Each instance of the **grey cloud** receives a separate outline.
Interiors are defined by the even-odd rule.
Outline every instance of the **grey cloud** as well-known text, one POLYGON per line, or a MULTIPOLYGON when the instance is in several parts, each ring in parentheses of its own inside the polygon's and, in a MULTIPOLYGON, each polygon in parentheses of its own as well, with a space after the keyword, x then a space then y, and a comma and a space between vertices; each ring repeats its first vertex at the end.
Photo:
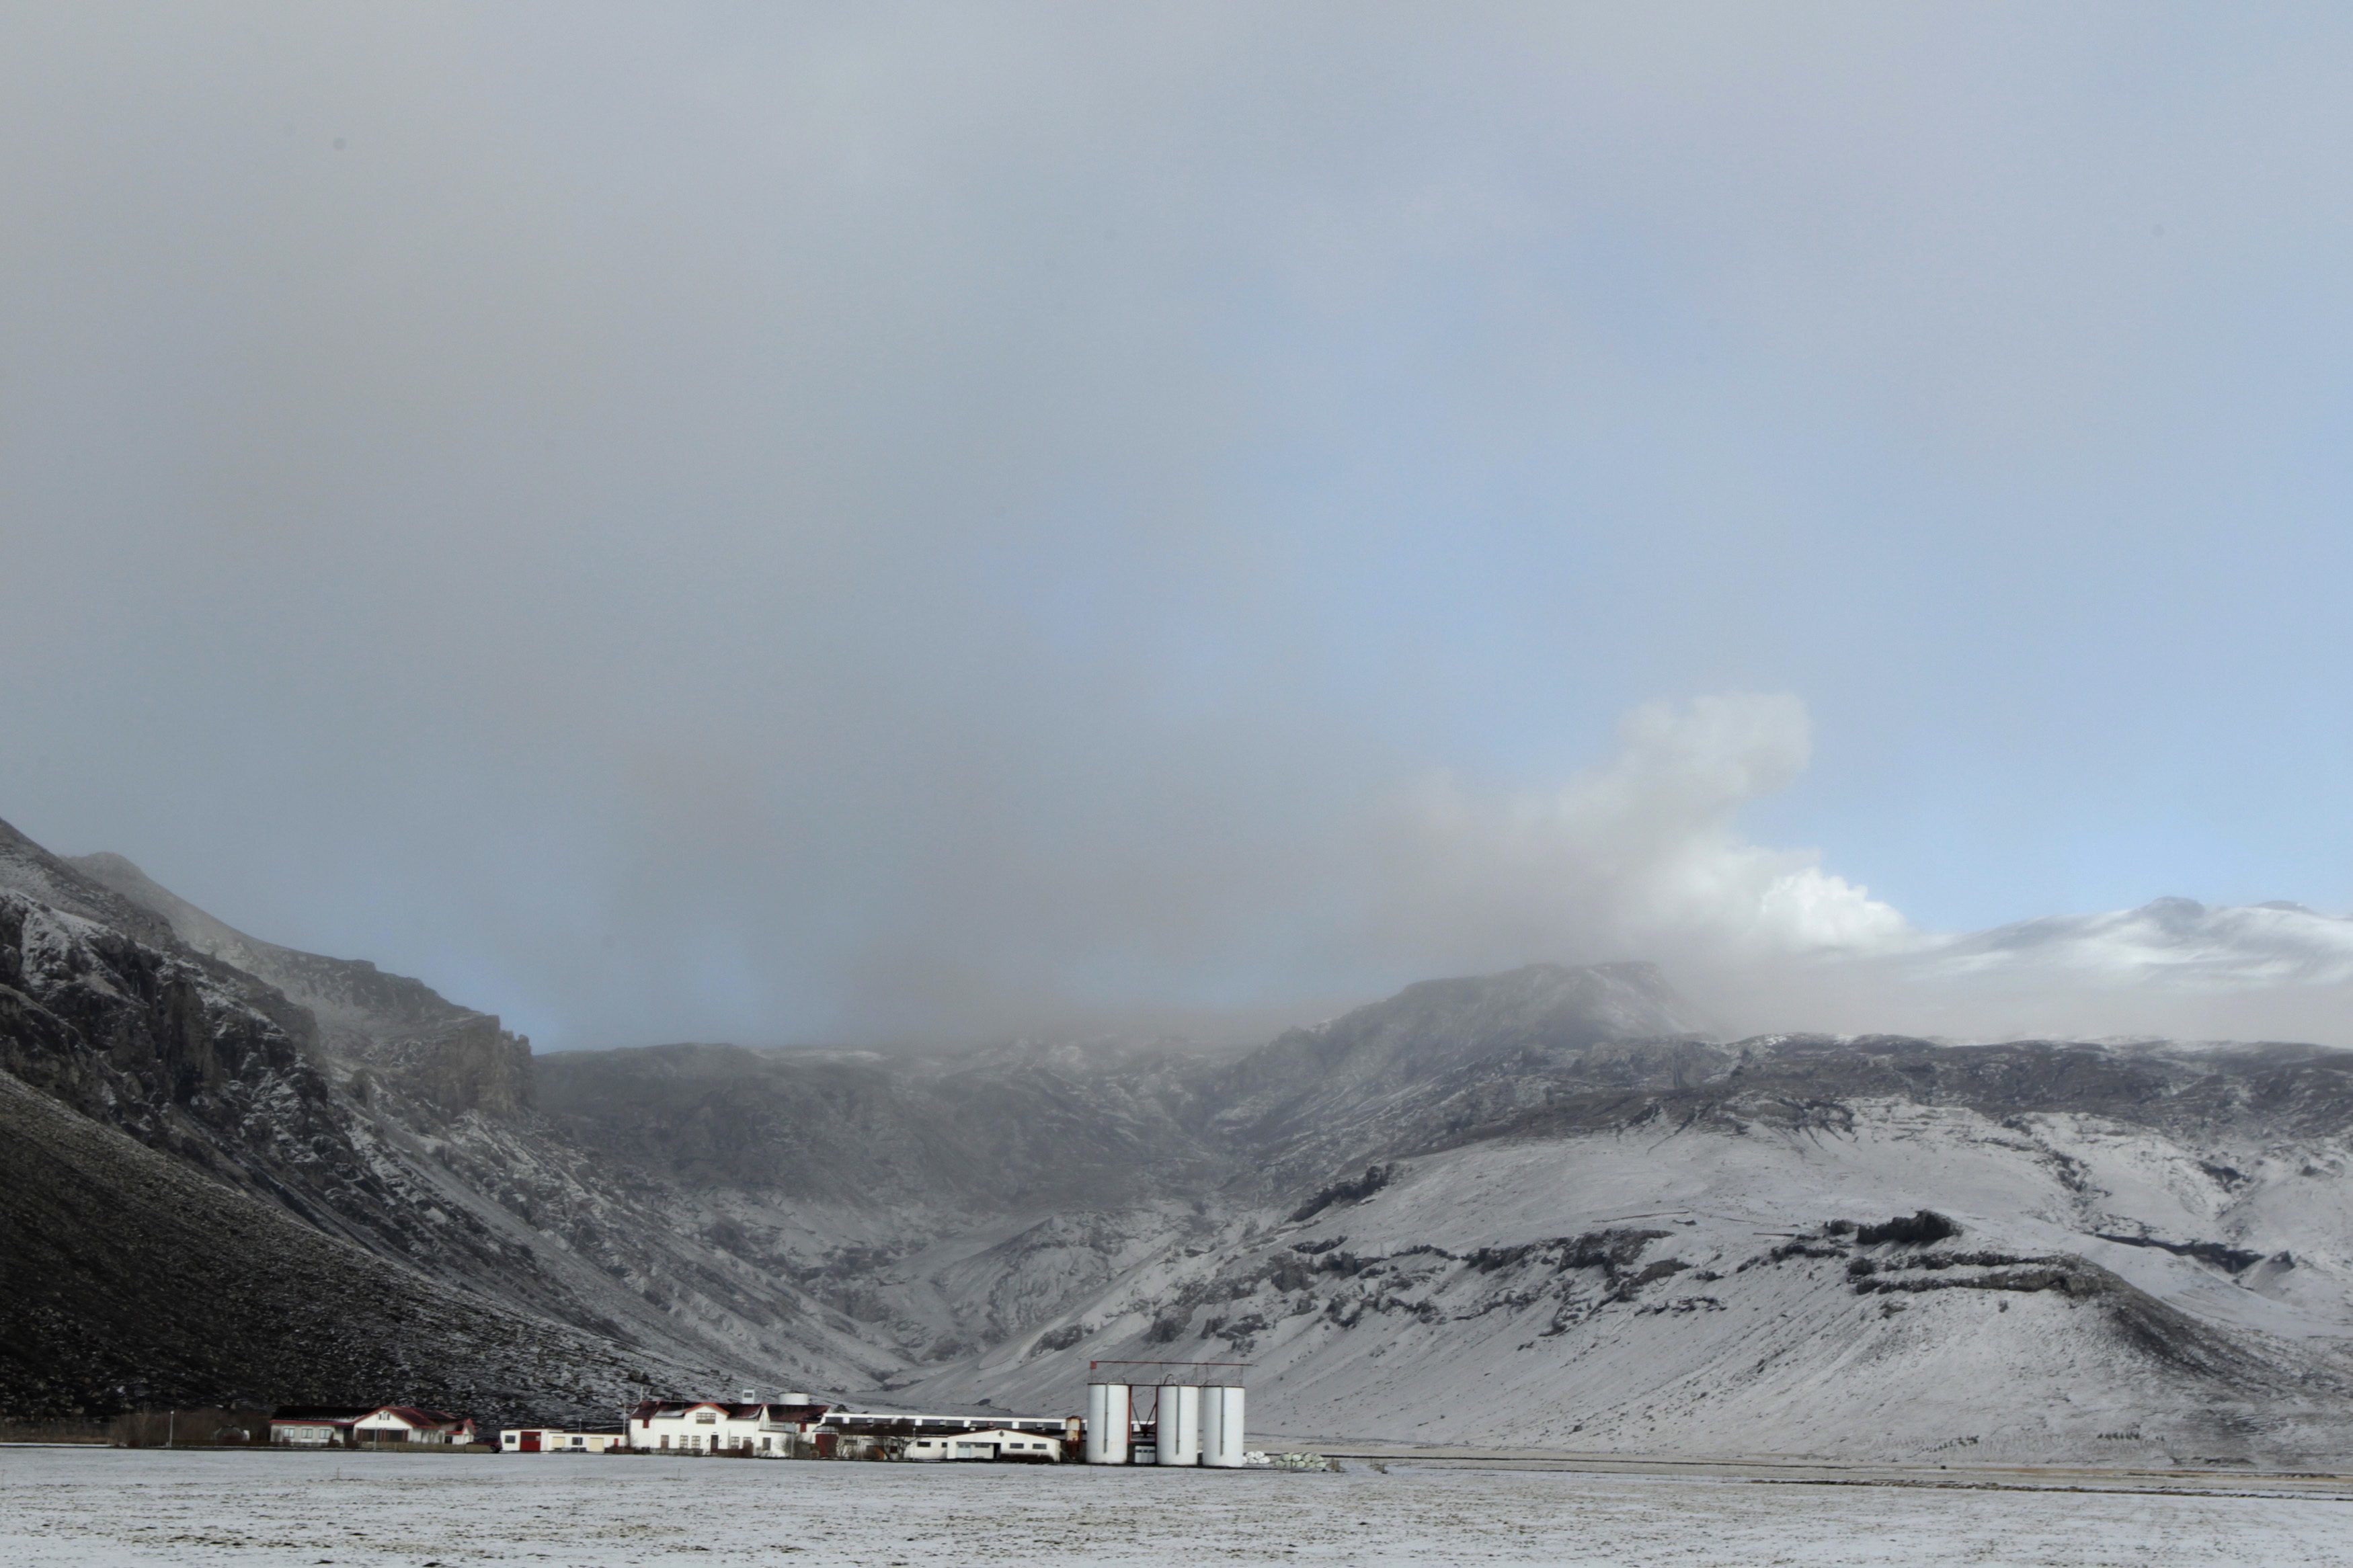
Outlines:
MULTIPOLYGON (((2347 129, 2316 111, 2331 48, 2270 44, 2276 90, 2229 92, 2194 72, 2150 102, 2111 101, 2092 68, 2133 26, 2090 12, 1973 30, 1950 13, 1479 7, 1449 19, 1390 8, 341 9, 255 6, 199 12, 17 10, 0 54, 3 400, 1 811, 63 850, 115 848, 247 930, 412 970, 555 1041, 976 1033, 1152 1018, 1274 1018, 1440 969, 1641 953, 1683 965, 1737 1005, 1747 964, 1911 931, 1819 855, 1752 843, 1740 815, 1806 768, 1810 721, 1794 698, 1655 703, 1660 693, 1810 690, 1828 656, 1777 645, 1801 535, 1867 562, 1875 528, 1807 521, 1785 457, 1842 424, 1898 422, 1928 467, 2068 474, 2073 447, 2119 421, 2198 422, 2203 405, 2120 400, 2119 384, 2188 384, 2230 344, 2142 329, 2249 254, 2339 257, 2346 229, 2306 202, 2347 129), (1602 458, 1620 446, 1651 455, 1641 513, 1602 458)), ((1902 623, 1891 595, 1855 593, 1854 637, 1902 623)), ((2096 554, 2103 524, 2055 546, 2096 554)))

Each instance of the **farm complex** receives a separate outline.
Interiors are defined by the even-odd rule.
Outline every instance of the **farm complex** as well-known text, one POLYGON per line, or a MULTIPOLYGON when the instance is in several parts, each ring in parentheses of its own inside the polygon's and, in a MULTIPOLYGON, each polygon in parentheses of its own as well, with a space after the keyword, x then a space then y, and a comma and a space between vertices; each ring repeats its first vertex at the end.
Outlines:
POLYGON ((1250 1461, 1243 1444, 1244 1394, 1237 1366, 1205 1363, 1099 1363, 1091 1367, 1086 1416, 958 1416, 853 1409, 803 1392, 765 1399, 746 1389, 738 1400, 645 1400, 612 1426, 510 1426, 484 1438, 467 1417, 401 1405, 341 1407, 282 1407, 270 1418, 269 1442, 280 1447, 364 1448, 489 1447, 513 1455, 664 1455, 677 1457, 1119 1465, 1238 1468, 1250 1461))

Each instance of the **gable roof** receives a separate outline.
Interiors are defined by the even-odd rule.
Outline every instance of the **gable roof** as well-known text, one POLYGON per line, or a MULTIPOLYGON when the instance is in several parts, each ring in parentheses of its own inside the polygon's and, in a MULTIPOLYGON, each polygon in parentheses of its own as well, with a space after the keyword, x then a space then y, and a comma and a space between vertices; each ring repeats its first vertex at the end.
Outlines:
POLYGON ((387 1415, 397 1418, 413 1427, 459 1429, 470 1424, 466 1418, 446 1412, 413 1406, 382 1405, 366 1412, 360 1419, 365 1419, 381 1415, 387 1415))
POLYGON ((632 1421, 678 1417, 705 1408, 721 1414, 730 1420, 757 1420, 773 1415, 778 1419, 812 1419, 832 1407, 825 1403, 791 1404, 774 1402, 744 1404, 702 1400, 647 1400, 633 1407, 628 1415, 632 1421))

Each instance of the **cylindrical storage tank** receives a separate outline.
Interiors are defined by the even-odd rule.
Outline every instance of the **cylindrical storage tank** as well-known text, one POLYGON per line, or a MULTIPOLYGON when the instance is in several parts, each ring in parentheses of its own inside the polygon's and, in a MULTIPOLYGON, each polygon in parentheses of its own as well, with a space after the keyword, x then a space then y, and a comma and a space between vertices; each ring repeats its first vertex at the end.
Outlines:
POLYGON ((1239 1386, 1208 1386, 1201 1391, 1201 1465, 1216 1468, 1241 1468, 1244 1463, 1244 1390, 1239 1386))
POLYGON ((1201 1455, 1201 1389, 1198 1385, 1167 1384, 1158 1388, 1158 1417, 1156 1425, 1156 1464, 1163 1466, 1198 1466, 1201 1455))
POLYGON ((1124 1465, 1130 1463, 1130 1388, 1126 1384, 1096 1383, 1089 1384, 1087 1426, 1084 1448, 1085 1461, 1090 1464, 1124 1465))

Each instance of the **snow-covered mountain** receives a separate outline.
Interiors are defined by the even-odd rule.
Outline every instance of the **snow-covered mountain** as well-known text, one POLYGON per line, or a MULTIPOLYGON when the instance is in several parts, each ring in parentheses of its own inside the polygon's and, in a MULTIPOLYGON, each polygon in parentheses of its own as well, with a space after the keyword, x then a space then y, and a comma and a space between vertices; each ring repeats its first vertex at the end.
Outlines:
POLYGON ((1288 1211, 1246 1205, 1215 1214, 1026 1336, 920 1384, 923 1394, 969 1389, 1015 1406, 1067 1398, 1074 1358, 1250 1360, 1259 1423, 1289 1433, 1550 1446, 1602 1451, 2242 1462, 2353 1451, 2344 1423, 2353 1389, 2353 1224, 2343 1204, 2353 1062, 2341 1054, 2276 1048, 2226 1055, 2042 1045, 1955 1049, 1915 1041, 1795 1039, 1728 1047, 1706 1074, 1609 1085, 1564 1071, 1535 1110, 1440 1134, 1422 1120, 1399 1127, 1398 1156, 1288 1211))
POLYGON ((2353 919, 2331 917, 2288 901, 2216 909, 2185 898, 2163 898, 2133 910, 2100 914, 2042 918, 1936 942, 1915 954, 1913 963, 1929 972, 1950 977, 2002 977, 2114 986, 2158 985, 2218 989, 2331 985, 2353 982, 2353 919))
MULTIPOLYGON (((2345 1457, 2353 1434, 2353 1053, 2306 1047, 2022 1041, 1965 1047, 1894 1037, 1716 1038, 1649 965, 1548 966, 1428 984, 1247 1051, 1129 1041, 935 1054, 674 1047, 546 1057, 417 982, 269 944, 225 926, 111 857, 66 863, 0 828, 0 1067, 8 1255, 51 1259, 47 1316, 0 1295, 0 1404, 105 1405, 132 1364, 166 1365, 145 1396, 266 1395, 259 1374, 315 1397, 375 1397, 385 1346, 411 1382, 489 1408, 591 1409, 642 1378, 705 1389, 808 1385, 877 1400, 1075 1409, 1088 1359, 1249 1360, 1260 1429, 1616 1450, 2300 1462, 2345 1457), (217 1343, 190 1342, 153 1294, 69 1330, 69 1301, 128 1273, 202 1289, 208 1247, 253 1289, 219 1297, 217 1343), (362 1286, 346 1333, 311 1329, 269 1375, 255 1352, 338 1266, 362 1286), (71 1166, 103 1202, 55 1202, 53 1171, 71 1166), (378 1324, 367 1303, 445 1302, 378 1324)), ((2327 976, 2339 922, 2290 909, 2209 911, 2167 902, 2126 916, 2031 923, 1916 955, 1919 963, 2126 967, 2156 952, 2200 974, 2327 976), (2243 954, 2304 953, 2267 971, 2243 954)))

